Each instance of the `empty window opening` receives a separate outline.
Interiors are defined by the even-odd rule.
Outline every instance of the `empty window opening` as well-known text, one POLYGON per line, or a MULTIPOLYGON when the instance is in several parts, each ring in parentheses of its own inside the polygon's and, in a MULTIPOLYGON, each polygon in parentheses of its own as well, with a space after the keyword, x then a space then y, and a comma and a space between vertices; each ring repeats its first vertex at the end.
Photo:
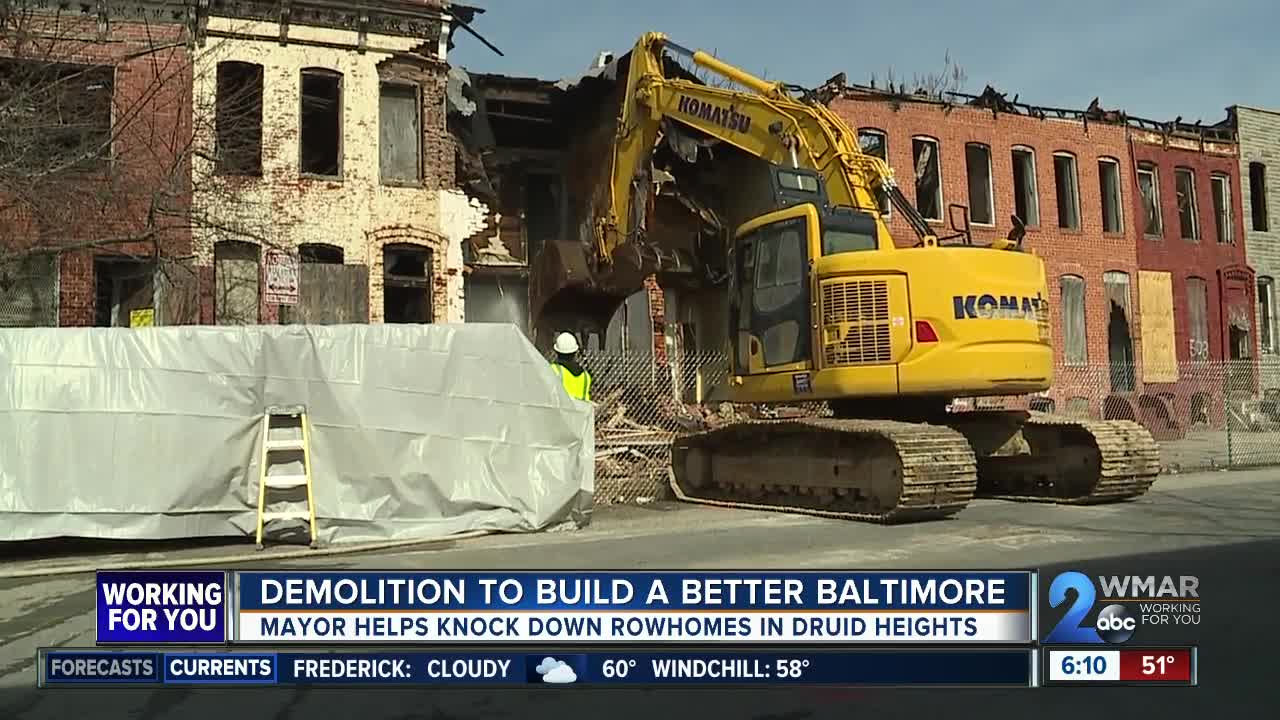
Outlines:
POLYGON ((1138 166, 1137 173, 1138 188, 1141 194, 1144 211, 1144 235, 1160 238, 1163 234, 1158 175, 1155 165, 1149 163, 1143 163, 1138 166))
POLYGON ((560 175, 551 173, 530 173, 525 177, 524 194, 524 215, 525 245, 528 259, 533 260, 547 243, 561 239, 563 228, 562 221, 564 204, 562 201, 563 189, 560 175))
POLYGON ((1193 172, 1186 168, 1175 168, 1175 190, 1177 195, 1180 229, 1182 239, 1198 240, 1200 236, 1199 231, 1195 181, 1193 172))
POLYGON ((1266 168, 1264 164, 1259 162, 1250 162, 1249 167, 1249 174, 1252 228, 1256 231, 1267 231, 1269 227, 1269 217, 1267 203, 1266 168))
POLYGON ((19 177, 29 174, 47 174, 50 170, 99 171, 111 157, 112 135, 112 106, 115 73, 113 66, 95 66, 45 62, 41 59, 20 60, 0 58, 0 110, 5 127, 19 129, 19 133, 11 133, 12 146, 4 149, 4 159, 0 164, 19 177))
POLYGON ((217 65, 215 122, 216 148, 215 171, 223 174, 262 175, 262 124, 263 68, 261 64, 227 61, 217 65))
POLYGON ((418 183, 421 178, 421 105, 419 88, 415 85, 383 83, 380 89, 380 127, 379 142, 381 178, 383 182, 400 183, 418 183))
POLYGON ((1058 220, 1059 228, 1075 230, 1080 229, 1080 211, 1076 160, 1074 156, 1066 153, 1054 153, 1054 164, 1058 220))
POLYGON ((932 139, 916 137, 912 141, 917 209, 923 217, 930 220, 941 221, 943 200, 941 183, 939 149, 938 142, 932 139))
POLYGON ((1060 278, 1063 345, 1063 362, 1068 365, 1083 365, 1087 363, 1087 346, 1085 328, 1085 282, 1082 277, 1074 275, 1065 275, 1060 278))
POLYGON ((154 265, 149 261, 118 257, 100 256, 94 261, 95 287, 95 325, 101 327, 137 327, 155 325, 154 288, 154 265))
MULTIPOLYGON (((887 144, 887 135, 882 131, 870 128, 863 128, 858 130, 859 145, 862 152, 888 163, 887 144)), ((891 206, 888 195, 883 188, 877 187, 874 192, 879 210, 886 218, 891 214, 891 206)))
POLYGON ((1110 158, 1100 158, 1098 162, 1103 228, 1104 233, 1119 233, 1123 231, 1121 181, 1120 176, 1120 165, 1117 160, 1110 158))
POLYGON ((1012 149, 1015 213, 1027 227, 1040 225, 1035 157, 1033 149, 1022 147, 1012 149))
POLYGON ((334 245, 319 243, 301 244, 298 249, 300 262, 304 263, 325 264, 344 264, 344 252, 342 248, 334 245))
POLYGON ((1108 301, 1108 357, 1112 392, 1133 392, 1136 387, 1136 367, 1130 320, 1130 279, 1127 273, 1120 271, 1106 271, 1103 276, 1105 293, 1108 301))
POLYGON ((1275 313, 1275 284, 1273 279, 1269 277, 1260 277, 1257 282, 1258 324, 1259 330, 1261 351, 1268 354, 1277 352, 1276 337, 1277 319, 1275 313))
POLYGON ((1230 180, 1228 176, 1223 174, 1212 174, 1211 179, 1211 189, 1217 239, 1219 243, 1226 244, 1233 242, 1233 221, 1230 180))
POLYGON ((301 172, 305 174, 332 177, 341 175, 342 133, 342 76, 335 72, 317 69, 309 69, 302 72, 301 127, 300 137, 301 153, 301 172))
POLYGON ((223 241, 215 243, 215 322, 219 325, 256 325, 260 319, 260 248, 256 244, 238 241, 223 241))
POLYGON ((384 322, 389 323, 433 323, 433 309, 431 299, 431 272, 432 252, 425 247, 397 245, 384 248, 384 322))
POLYGON ((968 143, 965 147, 967 182, 971 221, 975 224, 984 225, 994 225, 994 212, 992 192, 991 150, 985 145, 977 143, 968 143))

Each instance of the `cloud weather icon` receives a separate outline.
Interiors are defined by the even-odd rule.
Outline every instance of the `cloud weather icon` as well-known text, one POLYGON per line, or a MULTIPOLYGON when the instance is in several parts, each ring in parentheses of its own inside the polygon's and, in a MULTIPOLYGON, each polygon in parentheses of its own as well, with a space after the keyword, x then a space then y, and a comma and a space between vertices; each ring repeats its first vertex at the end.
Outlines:
POLYGON ((543 682, 555 684, 565 684, 572 683, 577 680, 577 676, 573 669, 566 663, 546 656, 535 668, 536 672, 543 676, 543 682))

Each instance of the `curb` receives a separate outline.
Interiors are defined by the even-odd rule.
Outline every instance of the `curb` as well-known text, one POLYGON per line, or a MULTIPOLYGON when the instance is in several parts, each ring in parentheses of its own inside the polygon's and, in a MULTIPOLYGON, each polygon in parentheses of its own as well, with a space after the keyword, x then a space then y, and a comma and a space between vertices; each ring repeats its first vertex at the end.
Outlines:
POLYGON ((263 562, 356 554, 414 546, 450 543, 455 541, 472 539, 492 534, 492 531, 469 531, 441 538, 431 539, 414 539, 365 543, 346 547, 334 546, 315 549, 305 548, 274 553, 263 553, 256 550, 232 554, 179 559, 129 560, 106 564, 90 564, 86 563, 24 570, 0 571, 0 580, 92 573, 101 570, 137 570, 186 567, 202 565, 223 565, 250 562, 263 562))

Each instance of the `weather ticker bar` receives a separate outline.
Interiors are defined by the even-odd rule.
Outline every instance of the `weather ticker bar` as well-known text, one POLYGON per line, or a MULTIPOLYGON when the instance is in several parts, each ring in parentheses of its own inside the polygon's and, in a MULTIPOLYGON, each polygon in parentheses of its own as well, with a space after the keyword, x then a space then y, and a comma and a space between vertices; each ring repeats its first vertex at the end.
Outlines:
POLYGON ((346 651, 174 650, 72 649, 42 649, 38 656, 39 686, 136 686, 425 685, 436 687, 519 686, 804 686, 808 685, 1029 687, 1035 684, 1036 666, 1034 651, 1027 648, 973 649, 864 649, 860 650, 796 649, 765 651, 545 651, 483 652, 431 651, 346 651))

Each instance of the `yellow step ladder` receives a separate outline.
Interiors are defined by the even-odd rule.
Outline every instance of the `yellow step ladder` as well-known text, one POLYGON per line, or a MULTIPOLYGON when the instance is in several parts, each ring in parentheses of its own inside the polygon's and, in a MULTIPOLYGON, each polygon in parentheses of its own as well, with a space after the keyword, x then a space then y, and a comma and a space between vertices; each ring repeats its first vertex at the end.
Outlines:
POLYGON ((301 520, 308 524, 312 549, 318 546, 315 510, 312 487, 312 462, 310 448, 310 432, 305 406, 272 406, 265 410, 262 421, 259 488, 256 533, 256 543, 259 550, 263 549, 264 525, 275 520, 301 520), (296 492, 300 488, 305 488, 305 508, 267 512, 268 493, 274 491, 296 492), (301 456, 302 474, 270 474, 271 467, 284 463, 273 458, 288 455, 301 456))

